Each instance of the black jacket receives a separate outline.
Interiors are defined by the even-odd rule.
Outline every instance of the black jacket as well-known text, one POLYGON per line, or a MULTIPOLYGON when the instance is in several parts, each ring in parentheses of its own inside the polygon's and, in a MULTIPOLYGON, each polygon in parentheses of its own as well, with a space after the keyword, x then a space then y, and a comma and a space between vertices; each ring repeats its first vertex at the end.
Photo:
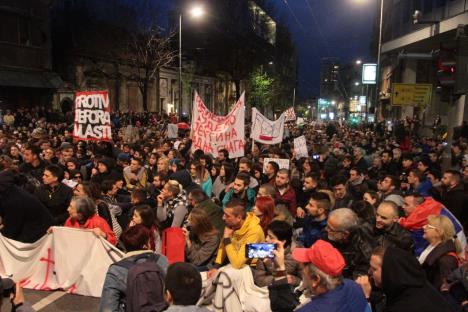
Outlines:
POLYGON ((0 173, 0 214, 3 219, 3 223, 4 227, 1 231, 4 236, 8 238, 26 243, 32 243, 39 239, 46 234, 47 229, 54 224, 53 218, 49 211, 40 202, 36 197, 24 190, 14 184, 14 174, 8 170, 0 173))
POLYGON ((450 273, 458 267, 458 259, 455 257, 456 253, 456 249, 454 243, 452 239, 451 239, 436 246, 429 254, 422 265, 423 269, 426 271, 427 277, 429 281, 435 288, 439 290, 444 281, 450 273))
POLYGON ((369 264, 372 251, 372 243, 370 240, 369 236, 365 235, 361 228, 357 228, 351 233, 347 243, 339 243, 332 241, 330 243, 339 250, 345 260, 346 265, 343 271, 343 277, 355 280, 359 276, 368 274, 369 264))
POLYGON ((71 200, 73 196, 73 191, 70 187, 60 182, 58 186, 55 190, 51 190, 48 186, 42 185, 35 193, 36 197, 38 198, 43 205, 47 207, 54 218, 56 225, 63 225, 69 216, 67 210, 71 200))
POLYGON ((402 227, 398 223, 394 223, 388 230, 382 230, 375 227, 375 220, 369 223, 365 222, 362 226, 362 230, 367 236, 368 234, 370 240, 373 244, 373 248, 380 247, 388 248, 389 247, 397 247, 412 253, 414 244, 412 237, 410 232, 402 227))
POLYGON ((465 194, 464 185, 460 184, 449 190, 444 189, 441 195, 442 204, 453 213, 458 220, 464 225, 465 225, 468 220, 468 212, 463 211, 467 200, 466 201, 467 196, 465 194))
POLYGON ((415 257, 409 253, 397 248, 389 247, 386 251, 383 258, 382 269, 382 285, 383 291, 386 296, 386 303, 385 312, 449 312, 454 311, 449 304, 439 292, 428 282, 424 271, 415 257))

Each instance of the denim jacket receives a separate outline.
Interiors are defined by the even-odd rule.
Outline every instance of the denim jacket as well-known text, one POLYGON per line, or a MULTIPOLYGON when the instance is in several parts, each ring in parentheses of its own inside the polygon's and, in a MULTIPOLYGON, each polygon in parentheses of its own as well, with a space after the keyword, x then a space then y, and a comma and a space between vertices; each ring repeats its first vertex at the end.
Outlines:
MULTIPOLYGON (((110 266, 106 275, 101 298, 99 312, 125 312, 126 286, 128 269, 119 265, 119 262, 131 260, 143 253, 152 252, 147 250, 136 251, 127 253, 123 259, 111 265, 110 266)), ((166 274, 168 263, 166 256, 160 255, 157 263, 166 274)))

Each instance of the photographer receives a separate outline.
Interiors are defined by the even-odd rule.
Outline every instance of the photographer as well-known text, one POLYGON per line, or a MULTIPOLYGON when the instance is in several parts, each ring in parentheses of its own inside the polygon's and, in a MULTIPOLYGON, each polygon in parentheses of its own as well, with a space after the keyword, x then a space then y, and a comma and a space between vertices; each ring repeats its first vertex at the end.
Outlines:
POLYGON ((3 302, 3 298, 11 297, 10 298, 12 308, 11 312, 30 312, 37 311, 32 308, 30 303, 26 302, 24 296, 23 291, 19 284, 15 284, 14 281, 8 278, 2 278, 0 282, 0 292, 4 295, 0 297, 0 311, 4 311, 2 308, 3 302))

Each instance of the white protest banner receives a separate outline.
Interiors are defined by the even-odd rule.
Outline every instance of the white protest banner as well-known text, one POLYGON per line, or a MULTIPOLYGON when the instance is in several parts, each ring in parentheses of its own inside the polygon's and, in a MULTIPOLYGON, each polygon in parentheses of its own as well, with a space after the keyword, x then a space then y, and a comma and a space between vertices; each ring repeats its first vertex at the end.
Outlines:
POLYGON ((108 91, 90 91, 88 92, 77 92, 75 100, 75 115, 73 136, 76 141, 82 140, 101 141, 111 141, 112 137, 110 115, 110 107, 108 91))
POLYGON ((192 117, 191 133, 192 137, 192 151, 199 149, 207 153, 217 156, 218 151, 225 148, 229 153, 229 158, 244 157, 245 135, 245 96, 244 92, 227 116, 218 116, 208 110, 198 93, 195 92, 192 117))
POLYGON ((252 110, 252 126, 250 138, 251 138, 260 143, 272 145, 281 143, 283 139, 285 117, 284 112, 277 121, 271 121, 263 115, 254 107, 252 110))
POLYGON ((269 162, 272 161, 277 163, 279 167, 279 169, 289 169, 290 164, 290 160, 288 159, 269 158, 264 158, 263 167, 263 173, 266 173, 266 168, 269 162))
POLYGON ((177 138, 178 136, 178 128, 177 124, 168 124, 167 127, 167 138, 171 139, 173 138, 177 138))
POLYGON ((23 243, 6 238, 0 235, 0 275, 12 278, 15 282, 19 282, 22 287, 37 290, 49 290, 62 289, 69 293, 87 296, 100 297, 108 267, 113 263, 122 259, 124 254, 102 238, 96 237, 91 230, 86 230, 62 227, 54 227, 52 233, 31 244, 23 243))
POLYGON ((302 157, 308 157, 308 152, 306 140, 304 135, 294 139, 294 149, 296 154, 296 158, 298 159, 302 157))
POLYGON ((285 111, 285 120, 286 122, 291 121, 295 121, 296 119, 295 110, 294 112, 294 107, 291 107, 285 111))

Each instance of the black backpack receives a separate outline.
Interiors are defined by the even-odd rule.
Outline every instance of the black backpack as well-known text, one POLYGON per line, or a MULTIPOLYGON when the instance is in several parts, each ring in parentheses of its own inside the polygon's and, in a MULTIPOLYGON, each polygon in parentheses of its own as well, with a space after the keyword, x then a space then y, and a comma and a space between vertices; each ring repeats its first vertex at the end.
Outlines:
POLYGON ((157 312, 164 311, 167 307, 164 297, 164 281, 165 277, 163 271, 157 263, 159 256, 153 253, 144 253, 132 259, 115 264, 127 268, 128 270, 126 289, 126 298, 125 311, 130 312, 157 312))

